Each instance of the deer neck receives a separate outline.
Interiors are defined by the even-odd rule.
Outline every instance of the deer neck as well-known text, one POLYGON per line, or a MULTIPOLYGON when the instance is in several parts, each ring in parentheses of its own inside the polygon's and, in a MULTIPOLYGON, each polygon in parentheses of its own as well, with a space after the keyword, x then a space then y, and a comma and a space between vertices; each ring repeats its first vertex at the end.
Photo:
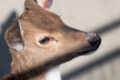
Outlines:
MULTIPOLYGON (((11 70, 12 74, 13 74, 24 71, 24 70, 28 70, 30 68, 34 66, 32 65, 36 65, 38 63, 37 60, 35 62, 34 59, 35 58, 33 55, 33 58, 29 59, 28 60, 26 56, 25 58, 25 55, 21 53, 15 52, 17 51, 10 50, 11 52, 12 57, 11 70)), ((31 80, 61 80, 59 66, 56 66, 45 70, 45 72, 39 75, 34 78, 30 79, 31 80)))

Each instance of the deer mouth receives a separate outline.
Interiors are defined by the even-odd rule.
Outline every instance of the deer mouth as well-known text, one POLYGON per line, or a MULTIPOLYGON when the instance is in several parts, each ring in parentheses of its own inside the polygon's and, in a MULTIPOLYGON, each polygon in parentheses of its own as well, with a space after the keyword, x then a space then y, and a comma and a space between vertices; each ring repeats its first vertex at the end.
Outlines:
POLYGON ((94 48, 96 47, 92 48, 90 48, 86 50, 77 52, 76 51, 77 55, 88 55, 94 53, 98 48, 99 47, 94 48))

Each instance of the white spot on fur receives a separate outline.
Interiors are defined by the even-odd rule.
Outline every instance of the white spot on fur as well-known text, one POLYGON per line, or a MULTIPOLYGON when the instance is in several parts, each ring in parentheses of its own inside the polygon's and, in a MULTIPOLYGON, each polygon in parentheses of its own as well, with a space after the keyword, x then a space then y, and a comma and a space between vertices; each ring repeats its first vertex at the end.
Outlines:
POLYGON ((15 74, 15 72, 11 71, 12 74, 15 74))
POLYGON ((40 0, 37 0, 38 5, 42 7, 42 4, 40 0))
MULTIPOLYGON (((21 72, 20 66, 18 65, 17 64, 18 71, 21 72)), ((13 71, 10 72, 13 74, 15 74, 15 72, 13 71)), ((11 66, 12 68, 13 62, 12 60, 11 66)))
POLYGON ((11 64, 12 67, 13 63, 13 61, 11 64))
POLYGON ((23 35, 23 31, 24 32, 21 25, 19 21, 18 20, 20 31, 21 35, 23 35))
POLYGON ((47 77, 46 75, 47 80, 61 80, 60 72, 59 67, 60 66, 55 66, 57 67, 51 68, 47 73, 47 77))
POLYGON ((12 48, 15 49, 16 51, 20 51, 23 47, 24 46, 20 44, 16 44, 16 46, 12 48))

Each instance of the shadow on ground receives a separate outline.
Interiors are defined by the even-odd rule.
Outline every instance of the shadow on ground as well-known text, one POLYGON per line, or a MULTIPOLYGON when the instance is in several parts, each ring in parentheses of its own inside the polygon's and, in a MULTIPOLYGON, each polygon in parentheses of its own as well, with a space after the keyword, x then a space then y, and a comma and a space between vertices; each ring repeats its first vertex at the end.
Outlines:
POLYGON ((84 66, 80 68, 76 69, 68 74, 63 76, 62 75, 62 80, 70 80, 72 78, 82 74, 83 73, 89 70, 95 68, 93 67, 99 66, 104 63, 110 60, 117 58, 117 57, 120 58, 120 49, 119 48, 113 51, 114 52, 109 53, 109 55, 103 57, 103 58, 96 60, 96 61, 84 66))
MULTIPOLYGON (((89 70, 92 68, 93 68, 102 64, 110 60, 114 59, 118 57, 120 57, 120 50, 118 46, 118 49, 117 49, 112 52, 108 54, 110 55, 104 56, 104 57, 99 59, 94 62, 90 63, 89 64, 82 67, 78 69, 76 69, 73 71, 67 74, 62 76, 62 80, 68 80, 78 75, 80 75, 89 70)), ((103 35, 109 31, 111 31, 116 28, 119 27, 120 27, 120 19, 117 20, 112 22, 106 25, 102 26, 103 27, 96 30, 90 31, 92 32, 97 33, 101 35, 103 35)))
POLYGON ((16 18, 17 15, 16 12, 12 12, 10 16, 6 21, 6 22, 2 24, 1 28, 2 30, 0 31, 2 31, 0 35, 0 77, 3 77, 3 75, 10 73, 11 57, 11 56, 7 45, 4 38, 4 35, 7 28, 10 27, 11 23, 13 22, 14 18, 16 18))
POLYGON ((107 33, 108 31, 112 31, 114 29, 118 27, 120 27, 120 19, 116 20, 106 25, 102 26, 102 27, 101 29, 99 25, 98 27, 99 29, 92 31, 91 32, 97 33, 101 35, 107 33))

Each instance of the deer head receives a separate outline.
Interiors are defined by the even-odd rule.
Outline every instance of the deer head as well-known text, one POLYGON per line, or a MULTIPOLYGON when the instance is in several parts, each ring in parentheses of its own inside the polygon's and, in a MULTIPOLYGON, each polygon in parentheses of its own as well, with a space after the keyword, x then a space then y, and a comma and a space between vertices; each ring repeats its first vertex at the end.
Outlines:
POLYGON ((49 68, 52 66, 58 65, 62 63, 70 60, 78 56, 87 54, 89 52, 97 49, 99 46, 101 42, 101 39, 98 34, 92 33, 88 33, 80 30, 74 29, 70 27, 63 23, 59 16, 49 11, 48 11, 52 3, 52 0, 26 0, 25 3, 25 10, 23 14, 19 17, 15 19, 10 27, 10 28, 7 29, 5 36, 6 41, 10 49, 10 50, 12 57, 13 63, 12 68, 12 72, 14 73, 21 72, 28 69, 37 66, 38 64, 42 64, 41 65, 51 60, 54 60, 50 63, 51 65, 50 66, 46 66, 45 68, 49 68))

